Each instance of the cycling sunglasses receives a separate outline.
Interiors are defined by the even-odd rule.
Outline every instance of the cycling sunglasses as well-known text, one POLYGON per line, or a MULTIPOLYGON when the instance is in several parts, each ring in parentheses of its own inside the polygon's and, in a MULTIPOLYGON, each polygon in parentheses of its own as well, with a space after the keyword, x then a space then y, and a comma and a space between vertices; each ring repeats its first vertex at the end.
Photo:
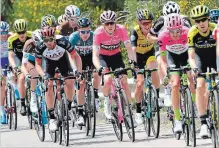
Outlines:
POLYGON ((169 30, 169 33, 180 33, 182 29, 177 29, 175 30, 169 30))
POLYGON ((107 26, 111 25, 111 26, 115 24, 115 22, 108 22, 103 25, 107 26))
POLYGON ((142 22, 140 23, 144 26, 147 26, 151 24, 153 22, 142 22))
POLYGON ((20 31, 22 32, 17 32, 17 34, 22 35, 20 34, 25 34, 27 32, 25 31, 20 31))
POLYGON ((53 37, 46 37, 48 38, 44 38, 43 40, 45 43, 54 41, 56 39, 53 37))
POLYGON ((91 30, 81 30, 80 33, 83 34, 89 34, 91 30))
POLYGON ((1 35, 7 35, 8 33, 8 31, 3 31, 2 30, 1 35))
POLYGON ((199 20, 195 20, 195 23, 206 22, 204 21, 208 20, 208 18, 203 18, 199 20))

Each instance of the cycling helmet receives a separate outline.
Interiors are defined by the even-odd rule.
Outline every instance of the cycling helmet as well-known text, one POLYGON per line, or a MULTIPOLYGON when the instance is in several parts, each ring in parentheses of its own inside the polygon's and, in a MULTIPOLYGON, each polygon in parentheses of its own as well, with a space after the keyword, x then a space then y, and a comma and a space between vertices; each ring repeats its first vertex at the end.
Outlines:
POLYGON ((102 24, 109 22, 116 22, 117 15, 116 14, 114 11, 108 10, 109 11, 105 11, 100 15, 100 19, 101 23, 104 23, 102 24))
POLYGON ((15 21, 13 25, 13 27, 16 32, 20 32, 28 30, 27 29, 27 21, 23 19, 19 19, 15 21))
POLYGON ((41 33, 43 38, 50 37, 54 37, 55 35, 55 31, 53 27, 45 27, 41 29, 41 33))
POLYGON ((172 1, 168 1, 163 7, 163 15, 165 15, 165 16, 172 13, 178 13, 179 15, 180 11, 180 7, 177 3, 172 1))
POLYGON ((74 5, 70 5, 66 7, 65 10, 65 14, 67 18, 73 18, 81 16, 80 15, 80 9, 76 6, 74 5))
POLYGON ((192 9, 190 15, 192 19, 197 19, 203 17, 209 17, 210 13, 209 8, 207 6, 201 5, 199 5, 193 8, 192 9))
POLYGON ((86 18, 80 18, 77 23, 78 27, 81 28, 85 28, 90 26, 91 24, 91 23, 90 19, 86 18))
POLYGON ((153 20, 154 18, 153 14, 148 10, 146 9, 138 9, 136 15, 136 16, 139 21, 142 20, 153 20))
POLYGON ((3 32, 8 32, 10 27, 8 23, 3 21, 1 21, 0 27, 0 31, 3 32))
POLYGON ((219 16, 219 9, 213 9, 211 10, 210 11, 210 15, 211 21, 217 23, 219 16))
POLYGON ((165 27, 169 30, 174 30, 182 28, 183 24, 183 21, 180 15, 175 13, 171 14, 170 14, 165 17, 165 27))
POLYGON ((42 36, 41 31, 42 30, 38 29, 32 32, 32 38, 34 42, 35 43, 42 42, 42 36))
POLYGON ((56 25, 56 19, 53 15, 49 14, 48 14, 44 16, 43 16, 41 20, 41 28, 48 26, 52 27, 56 27, 57 23, 56 25))
POLYGON ((66 18, 65 14, 64 14, 58 17, 58 24, 60 25, 68 19, 66 18))

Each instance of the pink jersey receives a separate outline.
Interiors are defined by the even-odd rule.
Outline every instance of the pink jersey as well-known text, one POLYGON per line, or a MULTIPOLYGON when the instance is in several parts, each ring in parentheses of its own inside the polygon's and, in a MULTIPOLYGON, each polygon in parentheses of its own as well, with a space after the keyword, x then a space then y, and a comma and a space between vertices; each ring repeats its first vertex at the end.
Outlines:
POLYGON ((172 53, 176 54, 180 54, 186 52, 188 49, 188 40, 187 36, 188 34, 189 28, 188 28, 184 26, 182 28, 182 33, 180 38, 176 40, 171 39, 169 32, 167 29, 165 29, 161 32, 160 32, 158 37, 158 41, 160 48, 161 53, 162 51, 166 51, 166 50, 172 53))
POLYGON ((95 46, 99 46, 100 48, 100 54, 103 55, 107 55, 109 56, 114 55, 120 52, 120 48, 121 42, 124 42, 129 41, 128 33, 125 27, 121 25, 117 24, 116 23, 116 28, 115 32, 111 35, 107 34, 103 26, 98 27, 95 31, 94 34, 94 41, 93 45, 95 46))

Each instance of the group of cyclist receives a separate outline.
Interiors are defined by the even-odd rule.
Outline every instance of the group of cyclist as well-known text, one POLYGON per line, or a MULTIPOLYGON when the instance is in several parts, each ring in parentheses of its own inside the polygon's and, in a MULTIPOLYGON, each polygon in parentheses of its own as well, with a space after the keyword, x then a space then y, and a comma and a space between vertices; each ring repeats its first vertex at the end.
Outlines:
MULTIPOLYGON (((219 36, 219 32, 216 26, 219 14, 219 9, 214 9, 210 11, 208 7, 201 5, 195 7, 191 9, 190 16, 195 23, 193 26, 188 18, 180 13, 180 8, 178 4, 169 0, 163 7, 163 14, 153 24, 154 16, 147 8, 142 8, 137 10, 136 15, 137 25, 130 32, 130 36, 125 26, 116 23, 117 19, 117 14, 112 10, 104 11, 100 16, 100 22, 103 24, 94 31, 91 30, 91 19, 84 17, 80 17, 80 9, 74 5, 70 5, 65 8, 65 13, 56 19, 53 15, 49 14, 42 17, 41 24, 41 28, 32 32, 28 31, 27 21, 23 19, 19 19, 14 22, 13 27, 15 33, 9 36, 9 23, 1 21, 0 27, 1 31, 1 68, 5 69, 5 65, 10 65, 18 76, 18 80, 14 84, 16 98, 21 100, 21 107, 20 114, 25 116, 27 112, 25 104, 25 79, 40 75, 48 87, 45 98, 50 119, 49 124, 49 129, 53 131, 57 130, 57 122, 54 113, 54 101, 53 82, 48 79, 56 76, 56 68, 58 68, 61 75, 67 77, 71 75, 72 70, 79 75, 88 67, 97 69, 97 72, 93 74, 93 82, 95 99, 97 111, 99 110, 100 102, 98 94, 98 90, 100 86, 100 75, 106 73, 111 69, 113 71, 119 68, 125 68, 120 48, 122 41, 127 50, 130 63, 135 67, 136 71, 145 67, 150 68, 158 68, 158 71, 152 72, 152 82, 156 89, 160 107, 167 106, 173 106, 174 118, 175 118, 174 133, 178 133, 182 132, 182 124, 180 114, 180 96, 179 92, 180 84, 180 77, 178 72, 171 73, 171 77, 168 77, 167 71, 167 67, 173 65, 177 68, 183 66, 190 65, 192 69, 188 74, 189 85, 192 95, 192 99, 196 104, 201 122, 200 136, 204 138, 208 136, 208 129, 206 120, 208 117, 206 109, 208 96, 206 94, 205 78, 198 74, 201 72, 206 72, 208 67, 216 69, 219 62, 216 52, 216 40, 219 36), (165 86, 165 97, 164 101, 159 96, 160 83, 165 86), (197 89, 194 88, 193 77, 197 75, 197 89)), ((143 96, 144 76, 140 71, 137 72, 136 87, 134 94, 136 101, 136 113, 135 120, 138 125, 143 123, 141 111, 141 104, 143 96)), ((111 110, 109 97, 112 80, 112 78, 109 74, 104 77, 104 85, 102 89, 104 97, 104 113, 107 119, 112 119, 111 110)), ((76 95, 78 107, 78 118, 75 124, 84 125, 84 120, 83 113, 85 101, 84 97, 85 81, 80 81, 80 90, 76 90, 76 95)), ((4 111, 6 75, 4 72, 1 81, 1 100, 0 104, 1 116, 1 124, 7 124, 5 109, 4 111)), ((67 79, 65 85, 65 91, 69 110, 71 110, 75 90, 74 86, 75 80, 67 79)), ((30 106, 31 112, 37 112, 36 95, 36 79, 31 80, 31 99, 30 106)), ((125 71, 122 76, 121 82, 127 96, 131 105, 132 102, 131 92, 127 80, 127 74, 125 71)))

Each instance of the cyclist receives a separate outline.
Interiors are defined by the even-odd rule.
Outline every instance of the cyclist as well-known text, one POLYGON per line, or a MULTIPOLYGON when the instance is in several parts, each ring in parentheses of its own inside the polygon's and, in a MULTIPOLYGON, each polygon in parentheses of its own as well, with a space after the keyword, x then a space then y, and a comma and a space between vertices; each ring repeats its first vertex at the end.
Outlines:
POLYGON ((213 9, 211 10, 210 11, 210 18, 212 22, 217 23, 219 16, 219 9, 213 9))
MULTIPOLYGON (((21 108, 20 112, 22 116, 24 116, 26 115, 25 98, 25 75, 19 72, 19 66, 21 66, 22 59, 23 55, 22 50, 23 52, 23 47, 26 41, 31 38, 33 32, 27 31, 27 21, 23 19, 19 19, 15 21, 13 26, 16 33, 15 33, 11 36, 8 39, 8 46, 9 62, 13 69, 16 73, 20 73, 19 75, 18 77, 19 93, 17 93, 15 94, 20 94, 15 96, 18 98, 20 95, 21 103, 21 108)), ((16 90, 14 91, 16 92, 16 90)))
MULTIPOLYGON (((163 15, 158 18, 155 22, 151 29, 150 33, 155 36, 158 36, 161 31, 166 27, 164 25, 165 17, 168 15, 172 13, 180 13, 180 7, 177 3, 172 1, 168 1, 163 7, 162 13, 163 15)), ((155 48, 156 52, 155 54, 157 59, 158 65, 158 72, 160 77, 161 83, 163 80, 164 75, 165 77, 165 71, 164 73, 161 69, 162 66, 160 60, 159 47, 155 48)), ((171 106, 170 93, 170 87, 169 85, 163 90, 165 91, 164 104, 166 106, 171 106)), ((191 27, 191 23, 189 19, 183 15, 181 16, 183 19, 185 27, 186 26, 190 28, 191 27)))
MULTIPOLYGON (((114 70, 121 67, 125 69, 125 65, 122 59, 120 47, 121 42, 124 42, 125 47, 127 48, 128 54, 129 59, 132 60, 136 61, 134 54, 132 50, 130 41, 128 35, 128 33, 124 26, 120 25, 121 24, 116 24, 116 14, 114 11, 108 10, 109 11, 104 11, 100 16, 100 20, 103 25, 97 28, 94 33, 93 54, 93 63, 96 68, 100 74, 108 71, 107 67, 108 68, 112 68, 110 69, 114 70)), ((111 112, 109 96, 110 92, 110 88, 112 81, 112 77, 109 75, 105 76, 104 77, 104 81, 105 83, 103 87, 103 92, 105 100, 104 103, 104 112, 107 119, 111 119, 111 112)), ((123 87, 130 102, 131 104, 131 94, 127 81, 127 73, 124 73, 122 80, 123 87)))
POLYGON ((49 14, 45 15, 44 15, 41 20, 41 28, 48 26, 52 27, 56 27, 57 25, 56 19, 53 15, 49 14))
POLYGON ((64 36, 68 36, 72 33, 76 31, 77 31, 78 27, 77 29, 77 20, 79 19, 80 15, 80 10, 77 6, 73 5, 70 5, 65 8, 65 13, 67 21, 61 25, 60 34, 64 36))
MULTIPOLYGON (((165 73, 167 70, 167 65, 170 66, 175 65, 177 69, 181 67, 179 66, 184 66, 188 65, 188 45, 187 36, 189 29, 188 27, 183 26, 183 21, 180 15, 176 13, 172 13, 174 14, 170 14, 166 17, 165 24, 165 29, 159 33, 158 39, 158 43, 160 47, 160 55, 162 67, 161 67, 165 73)), ((170 77, 171 81, 171 98, 173 106, 174 115, 175 121, 174 129, 174 133, 181 133, 182 131, 182 123, 180 120, 180 77, 178 72, 173 72, 170 77)), ((192 77, 190 73, 188 73, 188 78, 190 83, 190 89, 193 94, 195 93, 195 90, 192 77)), ((167 80, 165 85, 169 84, 168 83, 168 80, 167 80)), ((165 84, 165 79, 164 82, 165 84)))
MULTIPOLYGON (((41 29, 41 31, 43 39, 43 46, 39 48, 37 45, 36 52, 36 68, 38 72, 43 78, 46 82, 49 78, 53 78, 55 74, 55 70, 58 66, 60 72, 62 76, 66 77, 70 75, 69 71, 70 72, 72 72, 72 68, 70 64, 69 57, 67 53, 69 52, 71 54, 71 58, 75 61, 75 65, 77 66, 77 70, 81 73, 81 59, 80 57, 71 45, 69 41, 64 37, 59 35, 55 36, 55 31, 53 27, 45 27, 41 29), (42 58, 43 57, 44 57, 46 61, 46 70, 45 73, 41 66, 42 58)), ((49 80, 48 85, 47 84, 48 89, 46 93, 46 101, 49 114, 50 118, 49 124, 49 128, 52 132, 53 131, 57 130, 57 120, 55 119, 54 112, 54 101, 52 95, 53 97, 53 82, 49 80)), ((71 108, 71 104, 73 99, 74 91, 74 80, 70 79, 69 79, 65 81, 65 90, 69 111, 71 108)))
MULTIPOLYGON (((191 18, 195 21, 195 25, 190 29, 188 35, 189 49, 188 54, 189 52, 189 60, 190 66, 194 69, 198 68, 199 72, 207 72, 207 67, 213 68, 216 69, 216 42, 212 34, 213 30, 216 26, 216 24, 210 22, 210 15, 209 8, 203 5, 199 5, 191 9, 191 18)), ((208 99, 208 95, 206 95, 206 85, 205 78, 199 75, 197 75, 197 87, 196 92, 197 96, 196 103, 200 118, 201 122, 200 137, 204 138, 208 137, 208 130, 206 118, 208 118, 206 111, 208 99)), ((194 73, 197 73, 195 69, 194 73)))
MULTIPOLYGON (((38 74, 35 68, 35 50, 36 46, 41 47, 39 46, 43 46, 43 42, 41 32, 38 28, 37 31, 36 29, 32 34, 32 39, 27 40, 23 48, 23 52, 22 67, 22 71, 26 78, 34 77, 38 76, 38 74)), ((34 113, 38 111, 36 96, 36 92, 35 94, 37 80, 36 79, 32 79, 31 82, 31 95, 30 108, 31 112, 35 112, 34 113)))
MULTIPOLYGON (((92 48, 93 42, 93 31, 91 31, 91 23, 90 19, 86 18, 82 18, 77 21, 78 26, 79 30, 71 34, 69 40, 71 44, 75 49, 80 56, 81 56, 82 62, 82 70, 86 70, 87 67, 94 69, 94 66, 92 62, 92 52, 93 46, 92 48)), ((94 73, 93 75, 94 79, 93 82, 94 88, 94 92, 96 105, 96 109, 98 112, 99 108, 99 102, 98 90, 100 82, 100 78, 98 75, 98 73, 94 73)), ((82 98, 84 99, 84 90, 85 86, 84 81, 81 83, 84 83, 80 86, 80 90, 78 92, 78 98, 82 98)), ((83 105, 84 103, 84 101, 83 99, 83 104, 80 103, 79 105, 83 105)), ((83 110, 83 106, 81 107, 83 110)), ((82 111, 81 113, 83 113, 82 111)))
MULTIPOLYGON (((157 38, 150 35, 149 36, 150 29, 152 25, 152 21, 154 18, 153 14, 148 10, 146 9, 141 9, 137 10, 136 14, 138 25, 137 25, 132 29, 130 34, 131 36, 130 38, 132 46, 133 51, 136 53, 137 64, 139 69, 144 69, 145 65, 149 68, 156 68, 156 64, 157 65, 155 56, 154 51, 154 43, 157 42, 157 38)), ((143 122, 141 111, 141 102, 143 97, 144 77, 143 73, 138 73, 137 76, 136 87, 135 91, 136 105, 137 106, 136 111, 136 121, 138 124, 142 124, 143 122)), ((157 94, 159 99, 159 86, 160 84, 159 79, 158 72, 153 72, 152 75, 152 80, 154 85, 157 90, 157 94)), ((163 106, 163 105, 162 101, 159 101, 159 106, 163 106)))
MULTIPOLYGON (((10 27, 8 23, 3 21, 0 22, 1 41, 0 39, 1 47, 1 68, 5 69, 7 64, 9 67, 8 54, 8 40, 7 42, 8 37, 9 27, 10 27)), ((4 72, 6 73, 2 73, 1 80, 1 93, 0 110, 1 114, 0 115, 0 120, 2 124, 6 124, 7 122, 5 108, 4 110, 5 98, 6 82, 6 74, 8 73, 4 72)))

